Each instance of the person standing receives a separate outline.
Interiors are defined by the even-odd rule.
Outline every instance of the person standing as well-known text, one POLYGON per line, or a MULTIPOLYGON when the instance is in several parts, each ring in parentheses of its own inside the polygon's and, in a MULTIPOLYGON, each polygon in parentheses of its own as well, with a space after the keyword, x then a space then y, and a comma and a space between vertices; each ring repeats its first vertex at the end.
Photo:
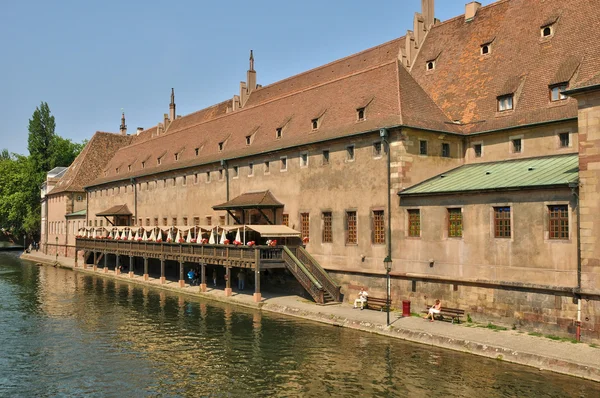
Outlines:
POLYGON ((246 276, 244 271, 240 267, 240 270, 237 275, 238 281, 238 290, 244 290, 245 284, 245 280, 246 276))
POLYGON ((217 271, 215 267, 213 270, 212 276, 213 280, 213 286, 216 287, 217 285, 217 271))

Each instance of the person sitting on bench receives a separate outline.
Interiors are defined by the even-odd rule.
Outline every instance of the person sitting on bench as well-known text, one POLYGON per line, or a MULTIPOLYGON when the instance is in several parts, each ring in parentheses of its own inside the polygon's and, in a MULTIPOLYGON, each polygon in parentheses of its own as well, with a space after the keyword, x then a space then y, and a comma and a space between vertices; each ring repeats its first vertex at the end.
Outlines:
POLYGON ((364 308, 364 304, 367 300, 368 296, 368 294, 363 286, 358 295, 357 299, 355 299, 353 308, 358 308, 357 304, 358 305, 360 302, 360 309, 363 310, 364 308))
POLYGON ((441 303, 439 299, 437 301, 436 299, 435 305, 429 308, 428 314, 425 317, 425 319, 431 318, 431 320, 429 321, 433 322, 434 321, 434 317, 435 315, 440 313, 441 311, 441 303))

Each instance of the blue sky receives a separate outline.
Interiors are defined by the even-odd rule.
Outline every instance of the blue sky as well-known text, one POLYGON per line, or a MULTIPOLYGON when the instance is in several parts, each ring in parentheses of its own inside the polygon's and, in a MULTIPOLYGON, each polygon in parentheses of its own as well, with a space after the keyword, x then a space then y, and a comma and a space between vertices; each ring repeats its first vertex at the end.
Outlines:
MULTIPOLYGON (((299 2, 268 0, 241 1, 235 0, 206 2, 196 0, 166 1, 144 0, 20 0, 3 2, 0 29, 0 47, 3 51, 0 66, 0 149, 7 148, 12 152, 27 154, 28 120, 41 101, 47 101, 56 120, 58 135, 78 141, 91 137, 95 131, 118 131, 121 109, 125 110, 129 132, 134 132, 136 128, 156 125, 168 111, 171 87, 175 88, 178 115, 185 115, 229 98, 239 92, 239 82, 245 79, 250 49, 254 49, 258 83, 265 85, 404 35, 412 26, 414 11, 420 11, 421 0, 393 0, 365 2, 361 0, 306 0, 299 2)), ((466 0, 437 0, 435 14, 442 21, 463 14, 466 0)), ((483 0, 485 6, 493 1, 483 0)))

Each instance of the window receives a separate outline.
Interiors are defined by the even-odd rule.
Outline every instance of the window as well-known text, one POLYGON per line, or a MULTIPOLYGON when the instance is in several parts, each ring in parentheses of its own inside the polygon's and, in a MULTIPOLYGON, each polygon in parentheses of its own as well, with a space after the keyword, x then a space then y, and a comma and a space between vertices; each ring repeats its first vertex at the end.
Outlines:
POLYGON ((264 174, 269 174, 270 172, 270 163, 269 161, 265 161, 264 164, 264 174))
POLYGON ((179 159, 179 153, 175 153, 174 156, 175 161, 178 161, 179 159))
POLYGON ((503 111, 512 110, 513 108, 513 94, 509 94, 511 95, 507 95, 498 97, 498 111, 503 112, 503 111))
POLYGON ((287 157, 281 157, 280 160, 280 171, 287 171, 287 157))
POLYGON ((143 170, 145 167, 145 163, 147 162, 143 161, 141 162, 142 168, 143 170))
POLYGON ((239 174, 239 167, 237 166, 233 166, 233 178, 238 178, 239 174))
POLYGON ((158 217, 155 217, 154 219, 154 223, 153 225, 157 227, 158 225, 159 227, 159 221, 158 217))
POLYGON ((553 102, 565 100, 569 97, 562 93, 567 89, 567 84, 565 83, 561 83, 563 84, 554 85, 549 87, 550 93, 550 100, 553 102))
POLYGON ((568 205, 552 205, 548 206, 549 214, 549 239, 569 239, 569 228, 568 205))
POLYGON ((199 179, 198 178, 198 173, 195 173, 194 176, 194 184, 197 184, 199 179))
POLYGON ((119 174, 119 170, 118 166, 115 170, 115 173, 118 174, 119 174))
POLYGON ((300 214, 301 234, 303 239, 305 238, 309 238, 309 213, 302 213, 300 214))
POLYGON ((419 154, 422 155, 427 155, 428 153, 428 145, 427 141, 423 140, 419 140, 419 154))
POLYGON ((420 209, 412 209, 407 211, 408 213, 408 237, 420 237, 421 230, 420 227, 420 209))
POLYGON ((186 226, 188 225, 188 219, 187 217, 183 217, 183 225, 186 226))
POLYGON ((172 224, 170 225, 175 226, 177 225, 177 219, 178 218, 174 217, 172 219, 172 224))
POLYGON ((357 244, 357 218, 356 211, 346 211, 346 244, 357 244))
POLYGON ((308 165, 308 153, 301 153, 300 158, 300 166, 303 167, 307 167, 308 165))
POLYGON ((319 125, 319 119, 317 118, 311 120, 312 129, 314 130, 318 129, 319 125))
POLYGON ((323 150, 322 155, 322 164, 324 165, 328 165, 329 163, 330 155, 330 151, 328 150, 323 150))
POLYGON ((246 139, 246 144, 248 147, 251 143, 251 135, 247 136, 246 135, 245 141, 246 139))
POLYGON ((448 237, 462 237, 463 230, 462 219, 462 212, 460 208, 452 208, 448 210, 448 237))
POLYGON ((206 224, 207 226, 211 226, 212 224, 212 217, 210 216, 206 216, 206 224))
POLYGON ((372 244, 386 244, 385 237, 385 229, 384 210, 374 210, 372 216, 372 244))
POLYGON ((491 51, 491 44, 488 43, 481 46, 481 55, 488 55, 491 51))
POLYGON ((435 60, 431 60, 426 63, 426 68, 428 71, 431 70, 435 69, 435 60))
POLYGON ((482 157, 482 144, 478 143, 480 144, 474 144, 473 146, 475 157, 478 158, 482 157))
POLYGON ((382 156, 382 143, 380 142, 376 142, 374 143, 373 144, 373 157, 377 158, 382 156))
POLYGON ((187 175, 183 175, 185 176, 182 176, 182 185, 185 186, 187 185, 187 175))
POLYGON ((568 132, 564 132, 559 134, 559 143, 561 148, 566 148, 570 146, 570 135, 568 132))
POLYGON ((248 168, 248 176, 253 176, 254 174, 254 167, 253 163, 249 163, 248 168))
POLYGON ((176 177, 173 177, 172 180, 172 186, 175 187, 176 185, 176 177))
POLYGON ((160 156, 158 159, 157 157, 157 164, 160 165, 161 165, 162 159, 160 156))
POLYGON ((199 226, 200 224, 200 218, 198 217, 194 217, 193 220, 194 226, 199 226))
POLYGON ((332 238, 332 212, 323 212, 322 215, 323 220, 322 241, 324 243, 332 243, 333 239, 332 238))
POLYGON ((289 226, 289 214, 283 214, 282 217, 282 225, 289 226))
POLYGON ((355 158, 355 146, 353 145, 351 145, 346 147, 346 160, 349 161, 353 161, 355 158))
POLYGON ((98 226, 102 227, 103 225, 103 220, 101 218, 100 222, 100 225, 98 226))
POLYGON ((80 195, 78 195, 76 199, 78 201, 82 201, 82 196, 80 195))
POLYGON ((219 142, 218 144, 218 148, 219 152, 223 151, 224 147, 224 142, 219 142))
POLYGON ((145 222, 146 220, 146 226, 150 226, 150 218, 146 218, 145 222))
POLYGON ((211 176, 210 171, 207 171, 206 174, 206 181, 208 184, 211 180, 211 176))
POLYGON ((279 139, 282 137, 282 128, 277 128, 276 131, 276 138, 279 139))
POLYGON ((450 157, 450 144, 448 143, 442 143, 442 157, 450 157))
POLYGON ((511 207, 494 207, 494 234, 496 238, 511 238, 511 207))
POLYGON ((200 148, 195 148, 195 156, 198 156, 199 154, 199 152, 200 148))
POLYGON ((541 28, 541 36, 544 37, 549 37, 553 35, 553 27, 552 25, 548 25, 541 28))
POLYGON ((139 218, 138 221, 138 226, 143 226, 142 219, 143 218, 139 218))
POLYGON ((363 107, 357 109, 357 119, 358 121, 362 121, 365 120, 365 108, 363 107))
POLYGON ((515 153, 521 153, 522 151, 522 139, 520 138, 516 138, 511 140, 512 146, 512 152, 515 153))
POLYGON ((131 165, 128 165, 128 171, 131 171, 132 167, 131 165))
POLYGON ((219 225, 225 225, 225 216, 220 216, 219 219, 219 225))
POLYGON ((165 217, 163 217, 163 226, 167 226, 168 224, 168 219, 165 217))

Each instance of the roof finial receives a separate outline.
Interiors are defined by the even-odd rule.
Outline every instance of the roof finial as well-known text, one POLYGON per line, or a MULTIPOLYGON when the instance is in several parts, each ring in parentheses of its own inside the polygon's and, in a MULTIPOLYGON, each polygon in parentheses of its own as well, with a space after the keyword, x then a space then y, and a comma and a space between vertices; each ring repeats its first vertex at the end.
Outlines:
POLYGON ((249 70, 252 71, 254 71, 254 61, 253 50, 250 50, 250 66, 249 70))
POLYGON ((172 88, 171 97, 171 105, 174 105, 174 88, 172 88))

